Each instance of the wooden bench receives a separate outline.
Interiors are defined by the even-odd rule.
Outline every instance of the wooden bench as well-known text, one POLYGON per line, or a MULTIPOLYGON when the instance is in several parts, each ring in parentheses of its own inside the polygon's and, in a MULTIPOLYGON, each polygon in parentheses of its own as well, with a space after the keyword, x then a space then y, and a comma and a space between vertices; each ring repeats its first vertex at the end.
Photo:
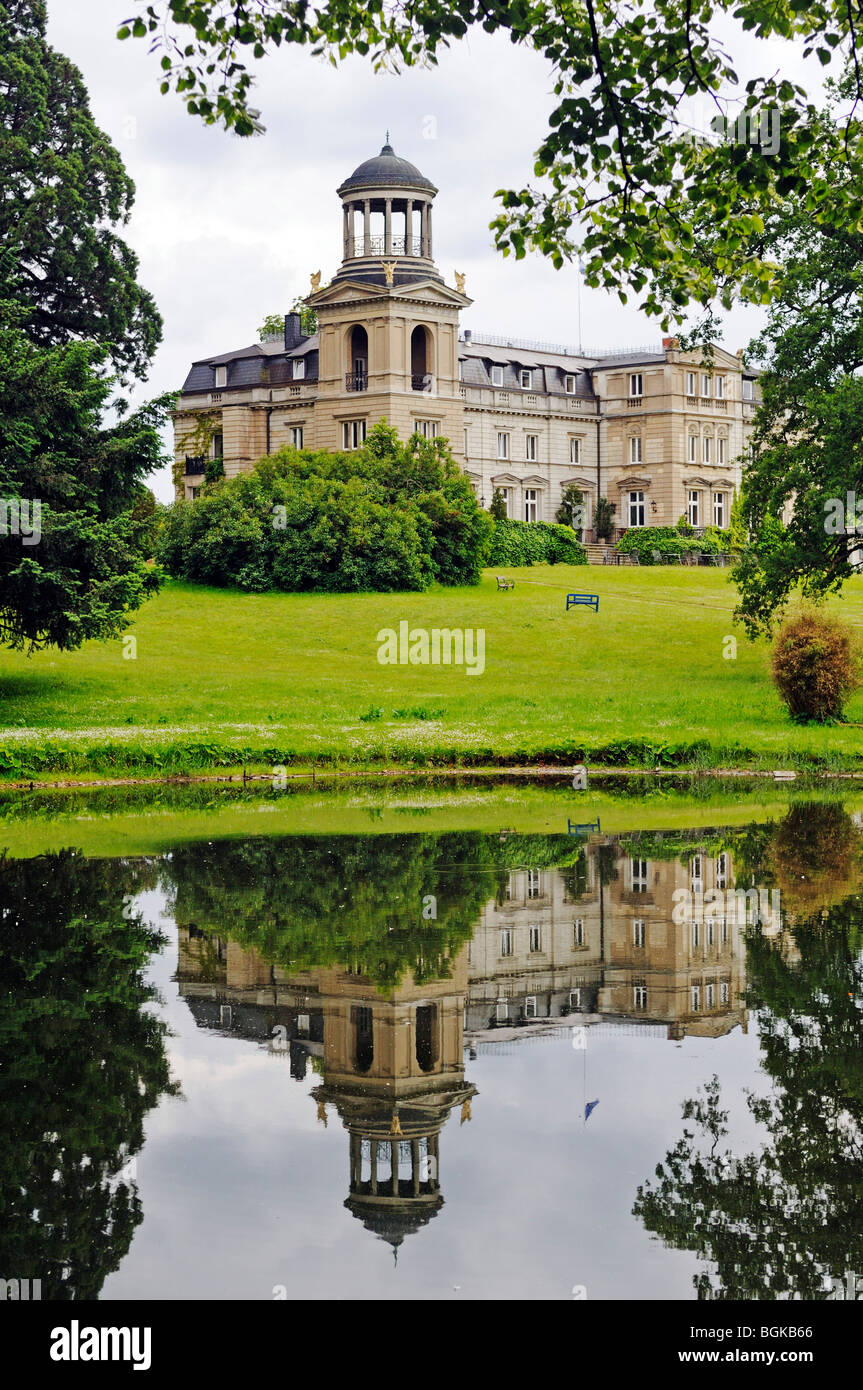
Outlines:
POLYGON ((506 577, 498 575, 497 577, 497 585, 498 591, 514 589, 515 583, 514 579, 507 579, 506 577))
POLYGON ((571 593, 566 596, 566 610, 568 611, 571 606, 591 606, 598 614, 599 595, 595 594, 577 593, 571 593))

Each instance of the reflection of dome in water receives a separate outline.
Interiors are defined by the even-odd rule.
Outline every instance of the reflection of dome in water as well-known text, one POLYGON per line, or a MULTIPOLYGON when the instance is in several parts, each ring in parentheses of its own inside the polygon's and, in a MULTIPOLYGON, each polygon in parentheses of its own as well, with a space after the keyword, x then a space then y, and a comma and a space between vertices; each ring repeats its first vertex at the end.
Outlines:
POLYGON ((406 1236, 413 1234, 431 1221, 443 1204, 443 1197, 439 1192, 421 1199, 413 1198, 402 1200, 363 1197, 352 1195, 345 1200, 344 1206, 361 1221, 365 1228, 379 1238, 388 1242, 396 1253, 406 1236))

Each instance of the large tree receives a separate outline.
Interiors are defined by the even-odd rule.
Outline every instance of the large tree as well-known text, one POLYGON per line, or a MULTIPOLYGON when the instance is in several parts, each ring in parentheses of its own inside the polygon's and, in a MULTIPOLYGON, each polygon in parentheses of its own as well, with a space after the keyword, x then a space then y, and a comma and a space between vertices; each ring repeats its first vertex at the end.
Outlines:
POLYGON ((86 88, 77 67, 45 41, 46 11, 44 0, 0 0, 0 247, 0 315, 11 300, 23 311, 15 320, 34 344, 47 346, 92 339, 109 346, 112 363, 121 374, 143 375, 161 338, 162 324, 151 295, 137 284, 138 258, 116 231, 128 221, 134 198, 134 186, 116 149, 92 119, 86 88))
POLYGON ((149 37, 162 66, 161 91, 179 91, 191 113, 249 136, 261 128, 260 113, 251 107, 251 61, 284 44, 304 45, 337 61, 351 54, 368 55, 376 67, 435 62, 439 52, 477 26, 540 52, 552 70, 556 102, 534 166, 535 183, 500 192, 502 210, 494 225, 499 247, 520 257, 533 246, 559 265, 577 253, 585 258, 587 283, 623 293, 643 291, 646 311, 675 314, 691 301, 707 306, 718 293, 727 306, 735 294, 762 303, 776 284, 777 268, 761 239, 764 218, 779 197, 794 197, 814 221, 860 220, 863 192, 859 155, 861 127, 853 112, 863 93, 863 0, 685 0, 633 0, 624 6, 608 0, 436 0, 405 6, 355 0, 153 0, 139 0, 134 16, 120 27, 120 36, 149 37), (748 62, 754 40, 792 40, 827 69, 848 63, 854 89, 842 117, 848 137, 842 181, 825 189, 812 178, 816 109, 802 88, 772 72, 773 56, 764 44, 764 75, 742 83, 727 48, 736 24, 738 57, 748 62), (718 133, 701 121, 706 139, 693 138, 693 103, 714 112, 718 133))
MULTIPOLYGON (((816 600, 838 590, 853 572, 863 540, 863 281, 863 219, 834 225, 813 223, 805 208, 779 204, 766 228, 783 266, 783 282, 769 310, 767 325, 749 351, 764 367, 760 380, 762 400, 743 473, 742 522, 751 539, 734 574, 740 593, 739 613, 751 635, 770 630, 795 587, 816 600)), ((840 178, 845 154, 836 132, 823 123, 818 162, 820 183, 840 178)))

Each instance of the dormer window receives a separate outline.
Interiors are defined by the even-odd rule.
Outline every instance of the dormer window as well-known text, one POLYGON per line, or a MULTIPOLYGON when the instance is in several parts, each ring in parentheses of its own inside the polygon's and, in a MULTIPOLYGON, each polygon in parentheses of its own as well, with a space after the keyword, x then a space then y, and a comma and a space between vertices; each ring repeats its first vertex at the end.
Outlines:
POLYGON ((576 378, 574 374, 566 374, 564 377, 564 389, 567 394, 574 394, 576 389, 576 378))
POLYGON ((219 390, 227 386, 227 366, 216 366, 215 371, 215 389, 219 390))
POLYGON ((520 370, 519 379, 521 388, 529 391, 532 387, 532 372, 528 369, 520 370))
POLYGON ((502 366, 494 364, 491 368, 491 382, 494 387, 502 387, 504 383, 504 370, 502 366))
POLYGON ((742 382, 742 399, 746 401, 754 401, 754 381, 750 379, 744 378, 742 382))
POLYGON ((300 358, 293 361, 293 380, 301 380, 305 378, 306 364, 304 358, 300 358))

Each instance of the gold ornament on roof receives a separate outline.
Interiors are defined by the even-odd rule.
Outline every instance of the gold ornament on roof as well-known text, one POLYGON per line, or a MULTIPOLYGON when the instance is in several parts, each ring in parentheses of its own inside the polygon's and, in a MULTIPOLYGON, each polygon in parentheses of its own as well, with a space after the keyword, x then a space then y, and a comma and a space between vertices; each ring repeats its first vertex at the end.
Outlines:
POLYGON ((471 1114, 471 1102, 469 1098, 463 1104, 461 1109, 460 1124, 464 1124, 466 1121, 470 1121, 472 1117, 471 1114))
POLYGON ((393 285, 394 281, 394 274, 397 264, 397 260, 382 260, 381 264, 384 271, 386 284, 393 285))
POLYGON ((320 288, 321 276, 321 271, 319 270, 316 272, 312 273, 310 279, 312 292, 316 292, 320 288))
POLYGON ((395 1112, 392 1117, 391 1130, 391 1134, 395 1136, 401 1136, 403 1133, 398 1116, 395 1112))
POLYGON ((465 281, 466 277, 465 273, 455 272, 455 278, 457 291, 460 293, 465 293, 465 281))

